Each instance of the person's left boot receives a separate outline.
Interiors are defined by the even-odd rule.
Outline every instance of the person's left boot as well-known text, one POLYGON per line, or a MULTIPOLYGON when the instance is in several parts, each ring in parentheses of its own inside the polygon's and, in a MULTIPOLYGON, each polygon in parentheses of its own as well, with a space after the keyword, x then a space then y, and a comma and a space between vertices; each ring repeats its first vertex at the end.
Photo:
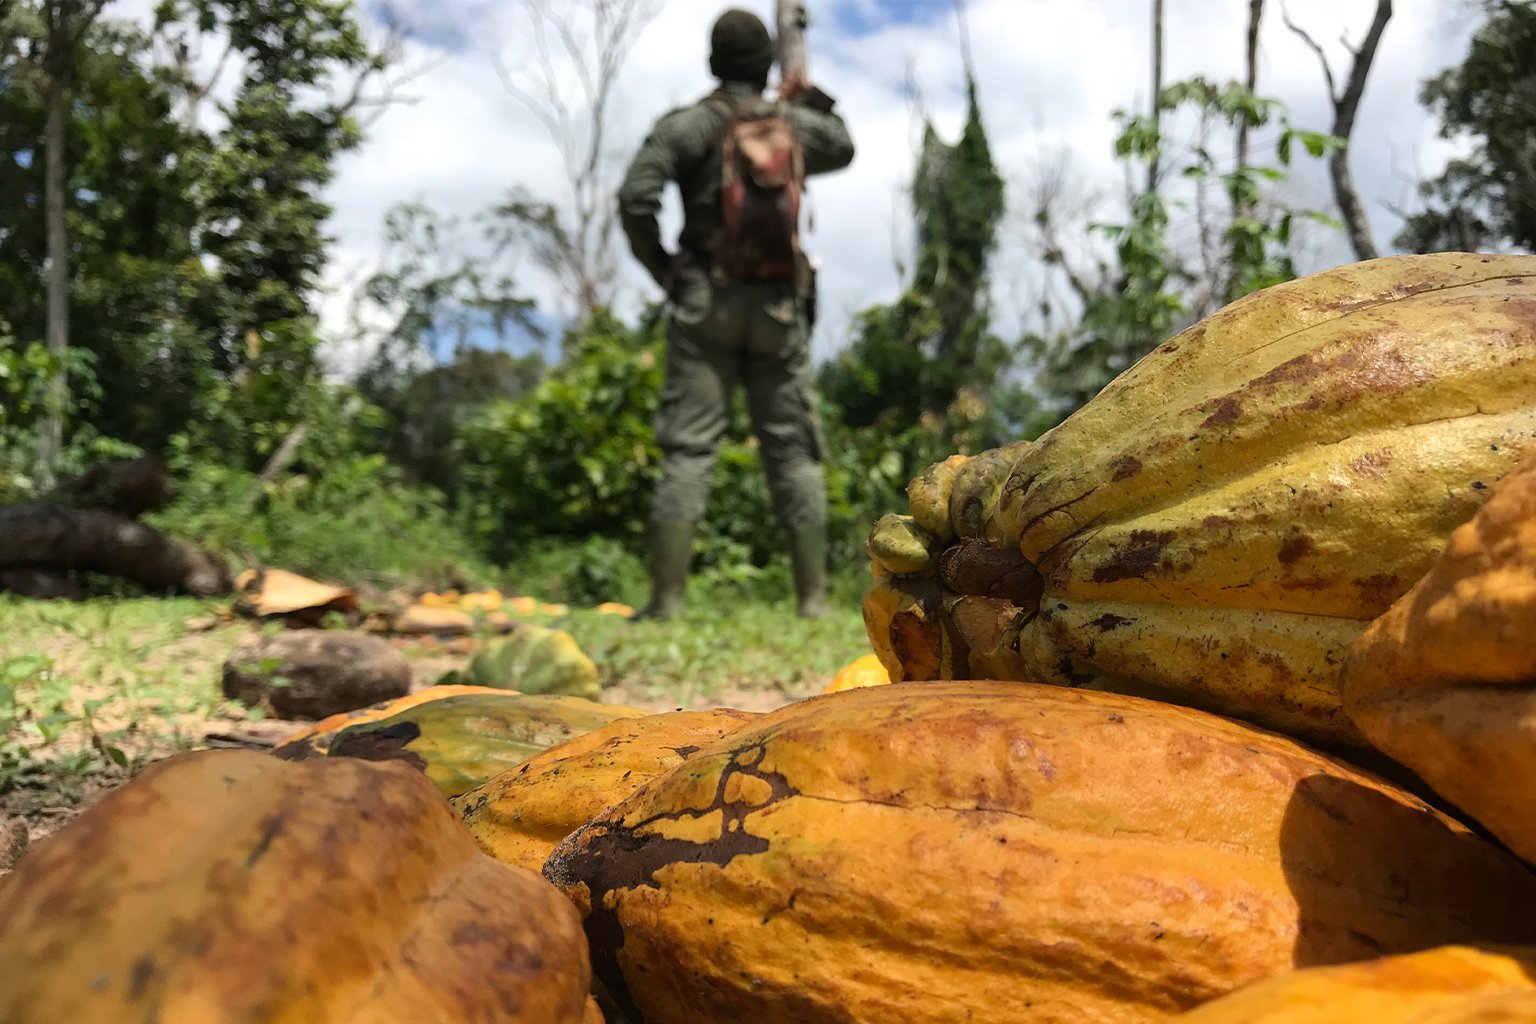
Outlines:
POLYGON ((786 530, 788 547, 794 579, 798 616, 807 619, 820 619, 828 613, 826 560, 827 542, 827 530, 825 524, 796 526, 786 530))

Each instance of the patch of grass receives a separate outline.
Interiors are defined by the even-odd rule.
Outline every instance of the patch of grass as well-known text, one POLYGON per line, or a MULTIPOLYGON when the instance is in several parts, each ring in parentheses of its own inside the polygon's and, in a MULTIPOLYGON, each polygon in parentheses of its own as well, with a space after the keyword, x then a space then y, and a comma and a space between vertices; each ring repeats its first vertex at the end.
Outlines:
POLYGON ((689 595, 685 616, 665 623, 631 621, 577 610, 553 624, 569 631, 600 667, 606 698, 651 706, 688 707, 704 703, 765 703, 748 694, 774 694, 786 701, 821 691, 839 668, 870 650, 856 593, 848 583, 836 589, 832 612, 825 619, 809 621, 796 618, 789 595, 774 602, 733 597, 723 588, 703 588, 689 595))
MULTIPOLYGON (((644 546, 627 545, 610 537, 594 536, 581 541, 553 541, 528 547, 495 576, 506 593, 531 595, 541 600, 591 606, 611 600, 640 606, 648 597, 650 585, 644 546)), ((792 592, 792 575, 787 555, 779 551, 763 565, 752 564, 745 549, 734 551, 732 558, 719 559, 720 540, 709 544, 701 543, 695 549, 706 548, 694 560, 688 586, 691 607, 710 615, 710 608, 735 608, 753 604, 776 605, 792 592)), ((869 583, 868 558, 860 558, 854 566, 833 566, 831 589, 845 602, 856 608, 869 583)))
MULTIPOLYGON (((128 777, 147 761, 205 743, 208 731, 223 732, 231 726, 209 724, 256 720, 258 713, 222 699, 219 686, 220 668, 232 647, 255 628, 245 621, 203 632, 188 630, 187 619, 215 615, 227 602, 179 598, 96 598, 80 603, 28 601, 0 594, 0 813, 58 814, 128 777)), ((835 582, 832 614, 814 623, 796 618, 786 576, 767 589, 760 579, 737 581, 707 573, 690 584, 686 614, 673 622, 636 622, 577 606, 561 617, 534 619, 568 630, 600 668, 606 701, 662 710, 723 705, 762 711, 820 691, 840 667, 869 650, 859 607, 864 582, 850 577, 835 582)), ((464 669, 480 635, 441 643, 420 639, 403 647, 419 682, 432 682, 448 671, 464 669)))
POLYGON ((216 716, 225 705, 218 691, 217 668, 232 640, 212 634, 188 633, 184 623, 190 616, 210 614, 217 605, 196 599, 98 598, 83 602, 38 602, 0 596, 0 794, 13 790, 33 791, 23 805, 74 801, 93 774, 128 774, 150 758, 194 745, 203 737, 198 725, 216 716))

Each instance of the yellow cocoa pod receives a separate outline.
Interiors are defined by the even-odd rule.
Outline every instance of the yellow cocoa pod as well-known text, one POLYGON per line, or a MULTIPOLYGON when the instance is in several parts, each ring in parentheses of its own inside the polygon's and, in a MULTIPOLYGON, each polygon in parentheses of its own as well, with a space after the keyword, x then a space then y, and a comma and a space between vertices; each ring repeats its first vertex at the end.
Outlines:
POLYGON ((823 692, 830 693, 870 686, 885 685, 891 681, 888 673, 876 654, 871 653, 861 656, 838 671, 831 682, 823 692))
POLYGON ((600 674, 596 665, 568 632, 524 622, 507 636, 486 641, 471 658, 466 675, 475 684, 515 691, 527 695, 545 694, 562 695, 597 700, 601 695, 600 674))
POLYGON ((907 490, 911 515, 918 524, 931 532, 942 541, 947 542, 954 538, 954 532, 950 519, 950 501, 956 474, 970 460, 968 455, 956 454, 930 466, 926 472, 910 482, 907 490))
POLYGON ((325 756, 335 735, 350 726, 382 720, 423 704, 451 697, 474 695, 498 695, 506 691, 484 686, 456 684, 441 684, 428 687, 402 697, 354 710, 334 714, 302 728, 291 734, 273 750, 274 754, 286 760, 298 760, 325 756))
POLYGON ((922 574, 933 570, 938 541, 936 537, 908 516, 890 513, 883 516, 875 525, 867 542, 867 552, 874 561, 893 573, 900 575, 922 574))
POLYGON ((1293 972, 1250 986, 1176 1018, 1182 1024, 1343 1024, 1514 1024, 1536 1020, 1536 949, 1447 946, 1411 954, 1293 972))
POLYGON ((812 698, 773 712, 707 748, 565 839, 544 869, 584 912, 596 973, 638 1024, 752 1021, 761 1024, 919 1024, 967 1020, 1006 1024, 1125 1024, 1157 1020, 1298 966, 1334 964, 1454 942, 1530 942, 1536 878, 1509 854, 1402 791, 1284 737, 1190 709, 1113 694, 990 681, 892 684, 812 698))
POLYGON ((369 760, 403 760, 421 770, 448 797, 461 794, 551 747, 619 719, 636 718, 647 714, 639 709, 600 703, 573 696, 527 695, 501 690, 488 694, 452 696, 414 707, 387 718, 346 727, 335 735, 329 746, 328 757, 348 757, 369 760))
POLYGON ((509 1024, 576 1024, 583 1021, 591 982, 584 937, 571 905, 538 874, 500 864, 480 852, 431 783, 406 765, 322 758, 293 764, 250 751, 216 750, 182 754, 152 765, 32 850, 0 885, 0 1015, 5 1024, 211 1024, 417 1024, 424 1021, 503 1021, 509 1024))
MULTIPOLYGON (((1313 741, 1367 748, 1371 744, 1341 707, 1340 665, 1359 634, 1431 568, 1453 530, 1472 518, 1496 483, 1536 449, 1536 257, 1443 254, 1386 258, 1335 268, 1240 298, 1157 348, 1061 424, 1021 451, 982 531, 994 545, 1016 549, 1038 574, 1039 593, 1018 645, 1030 679, 1073 686, 1095 678, 1134 679, 1183 703, 1254 721, 1313 741)), ((978 527, 953 506, 970 485, 956 481, 951 518, 978 527)), ((933 652, 913 650, 918 664, 945 663, 933 652)))
POLYGON ((1532 459, 1502 481, 1476 516, 1453 533, 1441 558, 1417 584, 1364 632, 1350 650, 1343 674, 1343 697, 1348 713, 1378 748, 1415 772, 1443 796, 1475 818, 1528 861, 1536 863, 1536 459, 1532 459))
POLYGON ((706 711, 682 711, 618 720, 532 757, 451 801, 481 848, 502 862, 537 871, 555 846, 567 835, 654 778, 682 763, 688 756, 758 716, 753 713, 723 708, 706 711))

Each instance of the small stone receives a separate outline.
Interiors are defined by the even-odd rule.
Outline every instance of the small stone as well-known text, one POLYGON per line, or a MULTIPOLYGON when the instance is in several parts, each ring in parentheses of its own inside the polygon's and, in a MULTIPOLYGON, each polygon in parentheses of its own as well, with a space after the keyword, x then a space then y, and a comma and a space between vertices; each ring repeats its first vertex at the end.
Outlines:
POLYGON ((267 704, 278 718, 318 718, 404 696, 410 689, 411 669, 404 655, 383 639, 355 632, 311 629, 286 632, 244 641, 230 653, 223 668, 222 689, 225 696, 249 706, 267 704))

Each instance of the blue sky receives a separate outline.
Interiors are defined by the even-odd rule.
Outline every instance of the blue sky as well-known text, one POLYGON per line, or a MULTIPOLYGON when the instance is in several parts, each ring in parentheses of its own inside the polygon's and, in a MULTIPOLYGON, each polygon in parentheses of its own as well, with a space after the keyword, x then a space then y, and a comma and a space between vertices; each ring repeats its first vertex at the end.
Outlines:
MULTIPOLYGON (((840 35, 852 38, 867 37, 892 28, 928 24, 942 18, 952 17, 954 6, 951 0, 816 0, 811 0, 812 31, 829 22, 840 35)), ((460 20, 436 15, 411 21, 411 30, 415 38, 424 45, 449 52, 460 53, 469 51, 474 44, 471 18, 460 20)), ((381 18, 389 6, 384 0, 370 0, 363 6, 376 18, 381 18)), ((721 9, 734 3, 754 9, 764 8, 764 4, 750 0, 723 0, 721 9)))
MULTIPOLYGON (((410 33, 414 40, 429 48, 452 53, 463 53, 470 50, 472 42, 469 32, 469 23, 442 16, 415 18, 406 13, 402 16, 407 19, 410 33)), ((382 21, 392 6, 385 0, 367 0, 362 6, 374 19, 382 21)))
MULTIPOLYGON (((824 0, 819 4, 812 4, 811 11, 813 18, 830 16, 841 33, 854 38, 870 35, 892 27, 928 24, 938 19, 951 16, 954 8, 950 0, 870 0, 864 3, 857 0, 829 3, 824 0)), ((813 20, 812 31, 816 24, 813 20)))

